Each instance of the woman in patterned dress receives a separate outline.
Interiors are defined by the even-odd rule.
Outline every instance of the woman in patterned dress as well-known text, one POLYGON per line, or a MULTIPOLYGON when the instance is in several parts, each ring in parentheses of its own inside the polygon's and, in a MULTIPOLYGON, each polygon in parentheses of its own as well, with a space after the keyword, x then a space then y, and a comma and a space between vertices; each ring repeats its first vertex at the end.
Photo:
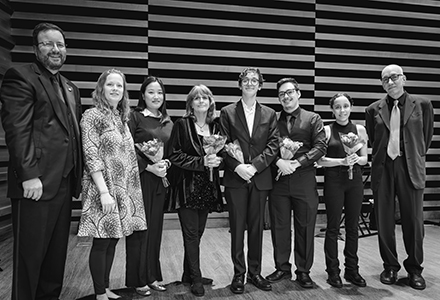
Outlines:
MULTIPOLYGON (((163 280, 160 263, 160 253, 163 225, 164 207, 167 191, 162 180, 166 175, 169 162, 162 160, 155 163, 137 150, 137 156, 148 230, 136 232, 126 238, 126 286, 135 288, 136 293, 147 297, 150 293, 149 288, 158 291, 166 291, 165 287, 158 283, 163 280)), ((156 139, 164 142, 164 154, 168 152, 167 147, 173 124, 166 110, 166 100, 165 87, 158 77, 148 76, 141 85, 138 104, 132 113, 128 124, 135 143, 141 143, 156 139)))
POLYGON ((220 187, 219 173, 218 168, 222 160, 217 154, 206 155, 203 146, 203 138, 213 134, 219 134, 219 124, 214 122, 215 112, 215 104, 212 92, 204 85, 195 85, 188 94, 186 102, 186 114, 175 123, 171 136, 172 153, 169 158, 173 165, 177 167, 171 177, 174 177, 170 200, 178 210, 178 214, 181 225, 184 243, 184 262, 182 280, 183 284, 191 284, 191 292, 196 296, 204 296, 204 284, 212 284, 212 279, 202 277, 200 266, 200 241, 206 225, 208 213, 212 211, 221 211, 223 202, 220 187), (213 182, 209 177, 209 168, 213 168, 213 182))
POLYGON ((97 300, 105 300, 122 298, 109 290, 109 282, 110 272, 118 239, 130 235, 135 231, 143 230, 147 228, 139 177, 138 166, 132 137, 127 124, 130 108, 124 73, 114 69, 103 72, 98 80, 96 87, 92 95, 95 107, 88 109, 84 113, 80 124, 81 128, 85 166, 83 181, 82 203, 83 207, 79 227, 78 236, 94 237, 89 259, 89 265, 97 300))

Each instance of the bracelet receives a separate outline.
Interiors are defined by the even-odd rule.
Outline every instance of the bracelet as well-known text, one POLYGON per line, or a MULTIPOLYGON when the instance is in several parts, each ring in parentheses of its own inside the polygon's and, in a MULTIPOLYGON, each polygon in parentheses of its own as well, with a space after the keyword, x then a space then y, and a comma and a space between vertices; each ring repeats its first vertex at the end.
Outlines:
POLYGON ((107 190, 103 191, 101 191, 100 194, 101 195, 109 193, 109 191, 107 190))

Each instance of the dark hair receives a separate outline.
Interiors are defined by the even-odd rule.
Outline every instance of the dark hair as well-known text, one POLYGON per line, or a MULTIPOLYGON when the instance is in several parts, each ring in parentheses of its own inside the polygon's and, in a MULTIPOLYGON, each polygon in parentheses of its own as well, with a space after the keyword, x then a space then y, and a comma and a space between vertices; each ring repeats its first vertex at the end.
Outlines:
POLYGON ((279 80, 276 85, 277 89, 277 92, 282 85, 286 83, 292 83, 297 91, 300 90, 298 82, 292 77, 287 77, 279 80))
POLYGON ((62 29, 56 25, 55 25, 51 23, 40 23, 36 25, 33 30, 33 36, 32 34, 33 40, 33 45, 36 46, 38 45, 38 36, 40 32, 44 32, 50 30, 54 30, 58 31, 62 34, 64 41, 65 39, 65 35, 62 29))
POLYGON ((258 68, 254 67, 247 67, 241 72, 238 79, 238 83, 239 87, 241 87, 243 79, 245 78, 247 74, 252 72, 257 74, 258 76, 259 84, 260 88, 263 84, 264 80, 263 76, 258 68))
POLYGON ((337 98, 342 97, 346 97, 348 99, 352 107, 354 104, 354 102, 350 95, 344 92, 343 92, 335 94, 329 101, 330 107, 331 108, 333 108, 334 102, 337 98))
POLYGON ((147 108, 146 103, 144 97, 145 92, 148 85, 154 82, 157 82, 160 86, 162 90, 163 94, 163 102, 159 110, 161 112, 162 116, 162 120, 168 119, 168 115, 166 107, 166 94, 165 87, 162 81, 157 77, 153 76, 149 76, 147 77, 146 77, 142 84, 140 88, 139 95, 138 103, 136 107, 133 109, 136 111, 142 111, 147 108))
POLYGON ((185 117, 190 117, 197 121, 193 111, 192 104, 194 100, 195 97, 200 94, 201 95, 207 95, 210 103, 210 106, 209 106, 206 118, 206 123, 211 123, 215 118, 215 103, 213 94, 210 89, 206 86, 202 84, 198 84, 200 85, 195 85, 188 94, 187 96, 186 103, 186 112, 184 116, 185 117))
POLYGON ((94 105, 99 109, 105 113, 111 114, 112 109, 111 105, 105 97, 104 87, 107 77, 111 74, 118 74, 122 77, 123 81, 123 96, 121 100, 118 104, 116 109, 120 112, 121 119, 123 124, 128 122, 130 110, 129 103, 129 98, 127 89, 127 85, 125 75, 120 71, 116 69, 110 69, 103 72, 100 76, 97 82, 95 89, 92 93, 92 97, 94 105))

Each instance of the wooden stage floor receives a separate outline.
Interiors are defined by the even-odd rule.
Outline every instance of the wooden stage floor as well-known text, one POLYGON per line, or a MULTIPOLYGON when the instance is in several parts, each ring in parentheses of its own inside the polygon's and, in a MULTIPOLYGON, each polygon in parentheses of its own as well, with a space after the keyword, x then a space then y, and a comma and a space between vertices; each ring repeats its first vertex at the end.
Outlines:
MULTIPOLYGON (((311 276, 317 285, 312 289, 303 289, 293 280, 287 280, 274 284, 272 292, 264 292, 259 290, 252 285, 246 285, 245 293, 241 295, 233 295, 229 289, 233 269, 230 257, 230 241, 228 228, 210 228, 206 229, 201 245, 201 261, 203 275, 214 279, 214 285, 207 287, 205 296, 200 299, 313 299, 317 300, 344 299, 409 299, 413 300, 424 299, 440 299, 440 227, 435 225, 425 225, 426 234, 425 241, 425 258, 423 274, 427 283, 427 288, 422 291, 414 290, 405 284, 406 272, 402 269, 399 273, 399 280, 397 284, 389 286, 380 283, 379 275, 382 270, 382 263, 378 253, 377 236, 362 237, 359 242, 360 272, 367 281, 367 287, 361 288, 352 285, 344 281, 344 286, 340 289, 330 287, 326 282, 326 278, 323 249, 324 238, 320 237, 315 237, 315 261, 311 271, 311 276)), ((117 290, 126 295, 132 295, 134 299, 195 299, 188 287, 177 283, 181 278, 183 249, 181 231, 177 229, 169 229, 164 231, 161 257, 164 282, 169 290, 165 292, 157 292, 153 291, 150 297, 143 298, 134 294, 131 289, 126 289, 124 285, 125 265, 124 239, 120 240, 117 246, 117 253, 111 275, 111 288, 117 290)), ((93 291, 88 265, 88 256, 91 244, 89 239, 79 238, 72 234, 70 239, 64 286, 61 299, 65 300, 84 299, 94 299, 91 295, 93 291)), ((0 267, 4 269, 0 274, 0 300, 10 299, 12 265, 11 259, 12 251, 12 237, 0 242, 0 267)), ((266 276, 273 271, 272 249, 270 231, 266 230, 264 235, 262 275, 266 276)), ((405 257, 401 235, 401 228, 397 226, 396 233, 401 263, 405 257)), ((339 241, 340 259, 342 256, 343 241, 339 241)), ((318 234, 322 226, 317 226, 318 234)))

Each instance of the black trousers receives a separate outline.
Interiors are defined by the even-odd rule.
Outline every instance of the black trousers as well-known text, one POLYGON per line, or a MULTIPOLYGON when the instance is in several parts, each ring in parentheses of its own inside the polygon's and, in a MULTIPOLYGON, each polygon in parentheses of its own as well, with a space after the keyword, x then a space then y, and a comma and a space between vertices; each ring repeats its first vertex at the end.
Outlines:
POLYGON ((318 204, 319 200, 318 195, 314 168, 302 171, 297 171, 290 175, 282 176, 274 185, 269 198, 269 206, 271 221, 271 231, 274 254, 275 265, 276 269, 287 272, 291 272, 291 267, 290 258, 292 241, 291 224, 291 212, 293 208, 294 224, 294 257, 296 268, 295 273, 309 273, 313 263, 314 253, 314 243, 315 227, 318 204))
POLYGON ((325 168, 324 185, 324 197, 326 206, 327 224, 324 246, 327 273, 332 274, 340 274, 338 255, 338 237, 340 228, 340 224, 343 208, 345 213, 345 229, 346 235, 344 252, 345 260, 345 267, 346 271, 358 271, 358 258, 357 254, 358 248, 358 222, 363 200, 363 183, 361 169, 359 165, 355 165, 353 169, 353 179, 348 179, 347 167, 331 167, 325 168))
POLYGON ((409 273, 421 274, 422 273, 424 228, 423 211, 423 189, 414 189, 408 174, 405 157, 397 157, 394 161, 387 157, 381 182, 379 188, 373 192, 379 241, 379 248, 383 263, 384 269, 392 269, 398 271, 401 267, 399 263, 396 249, 395 228, 395 198, 397 195, 400 209, 403 237, 403 240, 407 256, 403 263, 406 270, 409 273))
POLYGON ((12 300, 41 300, 58 299, 62 289, 69 234, 70 229, 72 196, 71 189, 71 175, 66 178, 63 178, 58 192, 52 200, 37 201, 26 199, 11 199, 13 232, 14 237, 12 300))
POLYGON ((178 208, 178 214, 182 230, 184 246, 184 256, 182 280, 190 278, 192 283, 200 283, 202 279, 202 276, 200 268, 200 246, 201 238, 204 232, 206 225, 208 214, 208 210, 200 210, 185 208, 178 208))
POLYGON ((134 231, 131 235, 126 237, 126 287, 142 287, 155 281, 163 281, 160 260, 160 253, 163 228, 164 210, 164 206, 166 195, 166 188, 163 186, 162 179, 147 171, 141 173, 140 179, 141 183, 145 211, 148 229, 143 231, 134 231))
POLYGON ((231 236, 231 255, 234 268, 234 276, 242 275, 246 273, 246 267, 244 251, 244 235, 246 228, 248 231, 248 272, 250 276, 261 274, 262 248, 265 204, 268 195, 268 191, 263 191, 256 189, 254 181, 242 188, 232 188, 226 187, 224 192, 228 207, 231 236))
POLYGON ((93 282, 94 290, 96 295, 105 294, 105 289, 109 287, 110 277, 110 273, 114 258, 115 254, 115 250, 118 239, 112 238, 94 238, 92 246, 89 257, 89 266, 93 282))

